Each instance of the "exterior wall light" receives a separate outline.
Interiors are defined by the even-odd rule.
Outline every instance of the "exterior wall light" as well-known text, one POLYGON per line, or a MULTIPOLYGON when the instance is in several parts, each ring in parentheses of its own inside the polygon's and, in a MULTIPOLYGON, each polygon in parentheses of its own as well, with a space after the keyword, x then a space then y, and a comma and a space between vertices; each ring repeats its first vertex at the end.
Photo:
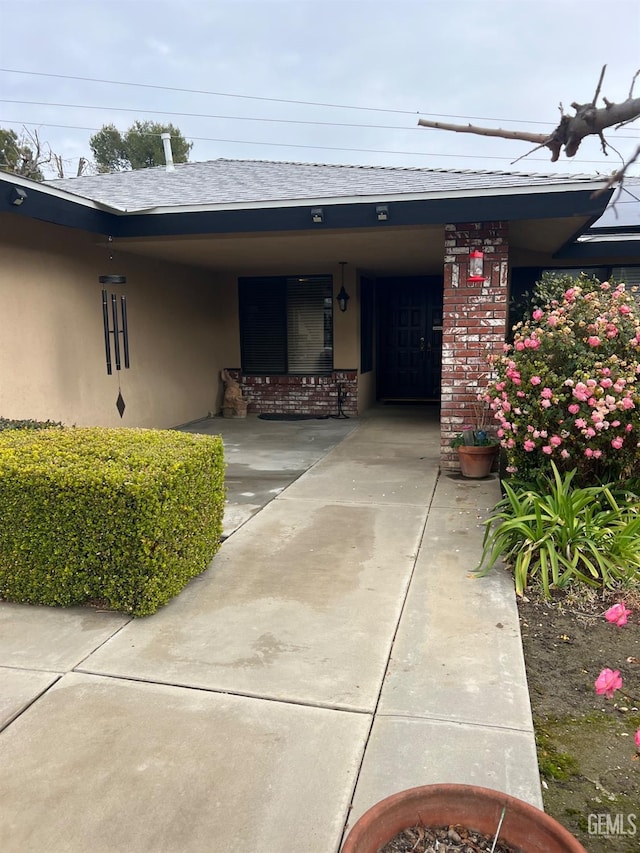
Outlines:
POLYGON ((344 268, 347 262, 340 262, 341 270, 341 288, 336 298, 341 312, 346 312, 348 302, 350 297, 346 290, 344 286, 344 268))
POLYGON ((19 187, 13 187, 10 193, 10 200, 12 205, 17 206, 22 205, 28 196, 27 192, 23 189, 19 187))
POLYGON ((481 282, 485 280, 483 266, 484 268, 484 255, 482 251, 475 249, 470 252, 469 259, 469 274, 467 280, 469 282, 481 282))
POLYGON ((311 216, 313 223, 322 224, 324 220, 323 209, 319 207, 311 209, 311 216))
POLYGON ((389 218, 389 209, 387 205, 376 205, 376 216, 379 221, 387 221, 389 218))

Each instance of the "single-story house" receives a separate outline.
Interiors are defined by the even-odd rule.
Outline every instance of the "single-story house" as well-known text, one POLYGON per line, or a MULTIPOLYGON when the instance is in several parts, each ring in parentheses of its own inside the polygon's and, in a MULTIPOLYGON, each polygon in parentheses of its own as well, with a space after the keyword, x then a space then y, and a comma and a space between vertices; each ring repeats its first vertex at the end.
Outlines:
POLYGON ((604 178, 440 169, 356 166, 218 159, 211 161, 38 183, 0 172, 0 241, 2 310, 0 416, 60 420, 67 424, 172 427, 221 411, 223 368, 237 378, 253 412, 357 415, 378 401, 438 401, 441 406, 443 468, 457 467, 447 442, 465 418, 487 373, 486 355, 502 345, 507 329, 510 288, 528 287, 545 268, 589 266, 611 273, 640 269, 637 234, 608 235, 593 230, 614 191, 593 195, 604 186, 604 178), (480 274, 470 278, 470 253, 480 251, 480 274))

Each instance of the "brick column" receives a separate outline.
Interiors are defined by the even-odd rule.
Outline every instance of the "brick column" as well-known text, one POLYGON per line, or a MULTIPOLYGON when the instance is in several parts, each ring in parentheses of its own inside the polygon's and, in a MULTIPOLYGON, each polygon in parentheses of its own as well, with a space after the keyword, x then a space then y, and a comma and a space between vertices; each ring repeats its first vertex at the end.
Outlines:
POLYGON ((459 469, 456 451, 449 448, 449 441, 471 417, 473 404, 477 399, 477 392, 485 386, 490 373, 487 356, 500 351, 505 340, 508 308, 508 222, 452 223, 445 226, 444 299, 441 403, 441 444, 440 461, 442 469, 459 469), (467 282, 469 253, 473 248, 483 250, 485 282, 467 282))

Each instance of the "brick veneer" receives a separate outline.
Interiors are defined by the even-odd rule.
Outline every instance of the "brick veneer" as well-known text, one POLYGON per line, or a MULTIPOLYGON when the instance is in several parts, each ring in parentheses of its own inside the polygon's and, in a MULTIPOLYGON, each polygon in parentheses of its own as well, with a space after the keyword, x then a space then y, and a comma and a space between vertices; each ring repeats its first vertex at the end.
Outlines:
POLYGON ((228 373, 239 382, 244 396, 250 399, 248 413, 334 415, 338 414, 338 389, 340 385, 346 394, 342 408, 343 412, 350 416, 357 416, 357 399, 358 387, 356 370, 337 370, 329 375, 245 375, 238 369, 229 369, 228 373))
POLYGON ((459 469, 457 453, 449 447, 449 441, 471 417, 473 404, 477 401, 477 393, 485 385, 490 372, 487 355, 500 351, 505 340, 508 305, 508 222, 485 222, 449 224, 445 226, 444 295, 441 403, 441 468, 446 469, 459 469), (467 282, 469 253, 474 247, 484 252, 484 274, 488 277, 482 282, 467 282))

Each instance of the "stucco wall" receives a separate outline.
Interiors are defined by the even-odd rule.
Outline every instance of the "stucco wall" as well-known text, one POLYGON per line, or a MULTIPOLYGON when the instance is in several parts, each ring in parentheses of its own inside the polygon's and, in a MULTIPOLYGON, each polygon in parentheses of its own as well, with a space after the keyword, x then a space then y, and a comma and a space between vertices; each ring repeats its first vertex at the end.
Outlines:
POLYGON ((2 330, 0 334, 0 416, 16 418, 55 419, 68 424, 167 427, 191 421, 219 408, 221 400, 220 368, 240 361, 236 289, 234 283, 201 270, 127 255, 115 246, 114 261, 109 263, 104 237, 4 214, 0 219, 0 304, 2 308, 2 330), (127 285, 107 287, 108 291, 127 296, 131 368, 106 375, 99 274, 120 273, 127 275, 127 285), (115 407, 119 381, 126 406, 122 420, 115 407))

